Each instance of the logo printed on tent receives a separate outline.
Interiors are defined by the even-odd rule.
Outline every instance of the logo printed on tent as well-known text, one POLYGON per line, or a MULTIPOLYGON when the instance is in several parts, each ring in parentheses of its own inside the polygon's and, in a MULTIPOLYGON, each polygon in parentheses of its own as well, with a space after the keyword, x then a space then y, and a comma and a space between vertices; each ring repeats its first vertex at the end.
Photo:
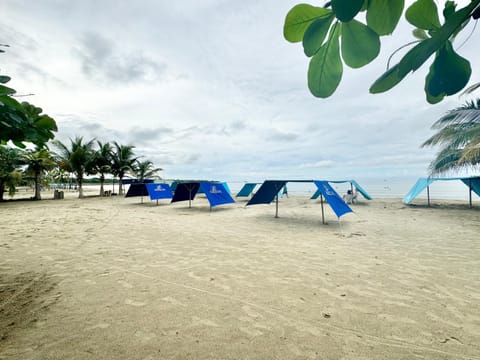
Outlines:
POLYGON ((211 194, 220 194, 223 192, 219 189, 217 189, 216 185, 212 185, 210 191, 211 194))
POLYGON ((167 189, 161 186, 161 184, 159 184, 152 190, 156 192, 166 191, 167 189))

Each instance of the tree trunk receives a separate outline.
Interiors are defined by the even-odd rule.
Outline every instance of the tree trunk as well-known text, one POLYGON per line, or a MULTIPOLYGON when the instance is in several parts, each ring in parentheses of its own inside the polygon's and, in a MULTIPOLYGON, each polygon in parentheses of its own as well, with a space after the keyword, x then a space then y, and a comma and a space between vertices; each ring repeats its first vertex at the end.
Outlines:
POLYGON ((122 177, 119 177, 119 196, 123 195, 123 190, 122 181, 122 177))
POLYGON ((0 179, 0 201, 3 201, 4 200, 5 184, 4 180, 0 179))
POLYGON ((100 196, 103 197, 104 195, 104 185, 105 179, 104 174, 101 174, 100 179, 100 196))
POLYGON ((79 198, 83 198, 83 188, 82 186, 83 182, 83 178, 81 177, 80 176, 77 180, 78 184, 79 198))
POLYGON ((41 172, 37 172, 36 174, 35 172, 35 192, 34 199, 37 200, 41 200, 41 172))

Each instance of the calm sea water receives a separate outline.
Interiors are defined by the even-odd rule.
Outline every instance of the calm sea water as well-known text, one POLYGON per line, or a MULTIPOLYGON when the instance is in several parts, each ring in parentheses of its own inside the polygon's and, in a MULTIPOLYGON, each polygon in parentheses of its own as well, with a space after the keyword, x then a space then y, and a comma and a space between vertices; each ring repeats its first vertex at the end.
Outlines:
MULTIPOLYGON (((374 198, 403 198, 417 181, 415 178, 377 179, 361 179, 359 178, 355 180, 374 198)), ((437 181, 430 185, 430 199, 461 200, 468 200, 469 196, 469 191, 467 186, 460 181, 437 181)), ((311 196, 316 190, 316 186, 312 183, 288 183, 287 186, 289 194, 303 196, 311 196)), ((345 194, 350 188, 350 183, 337 184, 331 183, 332 187, 341 195, 345 194)), ((236 181, 227 182, 235 195, 242 186, 245 182, 236 181)), ((427 199, 427 191, 425 190, 417 197, 423 199, 427 199)), ((471 198, 475 201, 479 201, 480 199, 474 192, 471 198)))

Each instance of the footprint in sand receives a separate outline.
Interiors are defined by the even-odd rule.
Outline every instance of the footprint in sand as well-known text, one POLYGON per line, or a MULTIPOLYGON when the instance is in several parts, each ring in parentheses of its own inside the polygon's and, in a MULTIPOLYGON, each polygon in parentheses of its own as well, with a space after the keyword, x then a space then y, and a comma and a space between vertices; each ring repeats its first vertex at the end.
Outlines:
POLYGON ((86 330, 105 329, 110 327, 110 324, 106 323, 100 323, 98 324, 97 324, 87 328, 86 330))
POLYGON ((184 306, 187 306, 183 303, 172 297, 168 297, 170 296, 160 299, 173 305, 180 306, 186 307, 184 306))
POLYGON ((249 317, 254 318, 262 318, 262 315, 261 315, 250 307, 251 306, 245 305, 241 307, 243 308, 242 309, 249 317))
POLYGON ((133 288, 133 285, 123 280, 120 280, 117 282, 125 288, 129 289, 133 288))
POLYGON ((155 338, 156 336, 156 334, 152 332, 144 332, 140 330, 137 330, 134 335, 135 335, 135 337, 139 338, 142 343, 146 343, 155 338))
POLYGON ((137 307, 141 307, 147 305, 145 304, 147 303, 143 302, 134 301, 130 299, 126 299, 124 302, 125 304, 137 307))
POLYGON ((252 337, 254 337, 258 336, 263 335, 263 332, 260 331, 255 329, 251 329, 243 327, 239 327, 239 330, 248 335, 252 337))
POLYGON ((196 325, 202 325, 212 327, 218 327, 221 325, 219 325, 213 321, 212 321, 208 319, 204 319, 194 316, 192 318, 192 323, 194 323, 196 325))

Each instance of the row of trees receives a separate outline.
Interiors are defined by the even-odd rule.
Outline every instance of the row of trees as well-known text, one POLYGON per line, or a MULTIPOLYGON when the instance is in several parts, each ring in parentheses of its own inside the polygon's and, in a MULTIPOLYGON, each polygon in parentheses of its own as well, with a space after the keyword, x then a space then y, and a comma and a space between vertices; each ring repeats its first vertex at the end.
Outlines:
POLYGON ((143 160, 133 152, 134 146, 120 144, 116 142, 103 142, 93 139, 86 141, 81 137, 76 137, 68 143, 57 141, 52 142, 56 151, 50 151, 47 147, 31 149, 25 149, 0 145, 0 201, 2 200, 6 189, 12 195, 17 185, 24 183, 34 183, 35 192, 34 199, 41 200, 41 188, 44 184, 45 174, 48 181, 63 182, 67 173, 75 176, 80 198, 83 197, 83 185, 85 177, 91 175, 98 175, 100 180, 100 196, 104 196, 104 186, 106 175, 110 174, 119 179, 119 195, 123 194, 122 179, 129 174, 141 181, 147 178, 158 177, 158 172, 163 169, 156 168, 150 160, 143 160))

